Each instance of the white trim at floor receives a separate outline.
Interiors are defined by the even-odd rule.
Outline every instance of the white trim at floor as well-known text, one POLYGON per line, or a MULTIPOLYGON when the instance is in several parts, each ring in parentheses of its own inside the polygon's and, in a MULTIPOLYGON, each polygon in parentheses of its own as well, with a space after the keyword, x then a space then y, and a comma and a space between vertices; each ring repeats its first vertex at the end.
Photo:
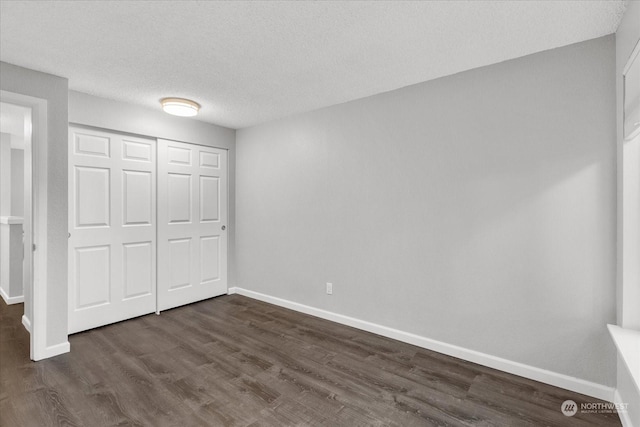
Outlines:
MULTIPOLYGON (((626 411, 618 411, 618 415, 620 419, 621 423, 623 427, 634 427, 631 419, 628 412, 626 411)), ((624 402, 618 390, 615 390, 613 402, 617 404, 627 404, 630 402, 624 402)))
POLYGON ((24 302, 24 297, 23 295, 14 297, 9 297, 5 290, 0 287, 0 295, 3 299, 7 305, 10 305, 24 302))
POLYGON ((300 312, 373 333, 461 359, 523 377, 600 399, 610 402, 614 400, 615 388, 577 378, 498 357, 402 331, 373 323, 279 298, 237 287, 230 287, 227 294, 237 294, 300 312))
MULTIPOLYGON (((70 352, 70 345, 69 341, 67 341, 56 345, 46 347, 41 353, 42 359, 53 357, 62 354, 70 352)), ((22 324, 31 335, 31 322, 29 318, 25 315, 23 315, 21 321, 22 319, 22 324)))
POLYGON ((22 318, 22 323, 25 328, 27 331, 27 332, 31 333, 31 322, 28 317, 25 316, 27 315, 23 315, 22 318))
POLYGON ((50 358, 62 354, 70 352, 70 345, 69 341, 67 341, 62 343, 51 346, 46 347, 41 355, 41 359, 50 358))

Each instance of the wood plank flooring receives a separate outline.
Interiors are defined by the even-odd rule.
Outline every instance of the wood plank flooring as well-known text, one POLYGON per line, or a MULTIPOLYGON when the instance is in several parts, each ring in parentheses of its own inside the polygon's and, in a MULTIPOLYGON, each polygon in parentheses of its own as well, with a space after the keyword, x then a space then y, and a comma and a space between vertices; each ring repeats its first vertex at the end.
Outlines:
POLYGON ((561 402, 570 398, 578 403, 598 400, 364 332, 233 294, 164 312, 160 316, 150 315, 70 336, 71 353, 36 363, 29 361, 29 337, 21 324, 22 304, 9 306, 0 301, 0 426, 7 427, 86 426, 317 426, 443 426, 447 425, 552 426, 620 426, 617 414, 581 414, 566 418, 560 411, 561 402))

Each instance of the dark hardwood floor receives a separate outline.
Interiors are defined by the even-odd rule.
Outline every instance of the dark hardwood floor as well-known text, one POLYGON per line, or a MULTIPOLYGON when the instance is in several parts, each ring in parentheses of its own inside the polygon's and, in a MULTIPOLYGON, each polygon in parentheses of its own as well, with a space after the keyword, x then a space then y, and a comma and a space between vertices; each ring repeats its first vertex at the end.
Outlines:
POLYGON ((36 363, 29 361, 29 337, 21 324, 22 304, 9 306, 0 301, 0 425, 8 427, 85 426, 258 426, 305 425, 350 426, 479 425, 528 426, 621 425, 616 414, 577 414, 569 419, 560 412, 560 404, 568 398, 579 403, 598 401, 592 398, 466 362, 406 344, 236 295, 216 298, 165 312, 160 316, 150 315, 71 336, 71 353, 36 363))

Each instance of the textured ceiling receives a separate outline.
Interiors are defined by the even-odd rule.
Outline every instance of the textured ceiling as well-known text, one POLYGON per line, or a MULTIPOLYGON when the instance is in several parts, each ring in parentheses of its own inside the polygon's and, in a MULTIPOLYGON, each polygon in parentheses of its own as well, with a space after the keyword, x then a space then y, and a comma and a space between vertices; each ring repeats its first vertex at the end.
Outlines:
POLYGON ((179 96, 193 99, 202 104, 200 120, 234 128, 241 128, 285 116, 368 96, 485 65, 613 33, 621 20, 626 4, 623 0, 599 1, 542 1, 304 2, 119 1, 4 1, 0 2, 0 60, 68 78, 71 89, 108 98, 159 108, 159 99, 168 96, 179 96))

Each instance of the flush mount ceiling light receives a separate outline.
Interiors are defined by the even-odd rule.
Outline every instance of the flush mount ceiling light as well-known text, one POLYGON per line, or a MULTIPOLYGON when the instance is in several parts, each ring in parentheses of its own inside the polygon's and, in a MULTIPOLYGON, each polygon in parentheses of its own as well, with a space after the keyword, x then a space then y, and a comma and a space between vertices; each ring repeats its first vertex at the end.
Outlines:
POLYGON ((161 102, 163 110, 167 113, 178 116, 188 117, 197 115, 200 108, 199 104, 193 101, 187 99, 179 98, 164 98, 159 102, 161 102))

